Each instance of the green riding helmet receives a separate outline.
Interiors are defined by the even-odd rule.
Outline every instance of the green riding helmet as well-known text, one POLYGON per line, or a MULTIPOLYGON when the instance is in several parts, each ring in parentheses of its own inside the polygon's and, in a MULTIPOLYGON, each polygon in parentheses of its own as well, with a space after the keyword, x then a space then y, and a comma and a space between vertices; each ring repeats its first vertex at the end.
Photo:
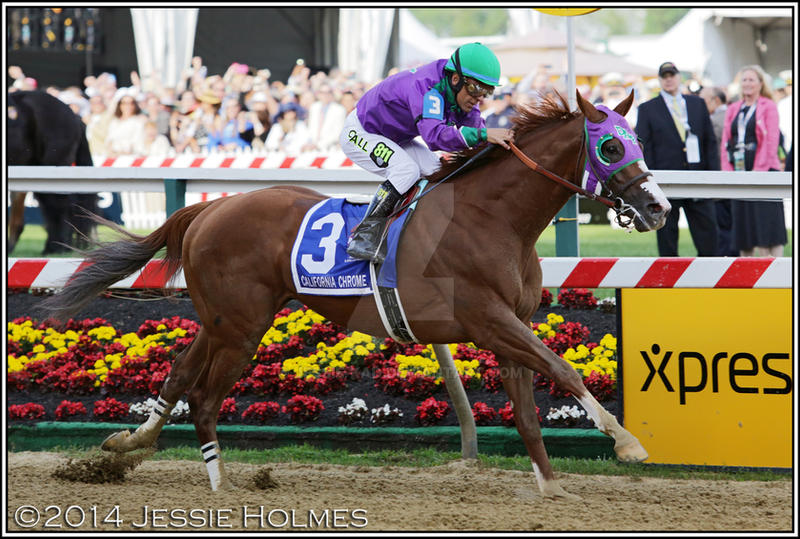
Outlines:
POLYGON ((487 85, 494 86, 500 86, 500 65, 499 61, 493 52, 483 44, 475 42, 463 45, 457 49, 449 59, 445 67, 446 70, 454 71, 463 76, 467 76, 475 79, 487 85))

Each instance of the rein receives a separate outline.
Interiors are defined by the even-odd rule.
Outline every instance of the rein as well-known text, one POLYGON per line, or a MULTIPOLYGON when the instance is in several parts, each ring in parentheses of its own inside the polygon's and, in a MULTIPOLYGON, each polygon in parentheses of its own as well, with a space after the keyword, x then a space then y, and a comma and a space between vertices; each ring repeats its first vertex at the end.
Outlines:
POLYGON ((477 160, 485 155, 492 150, 495 145, 493 144, 488 144, 487 146, 471 157, 456 169, 428 189, 428 190, 421 193, 408 202, 395 209, 387 218, 387 220, 397 215, 429 193, 444 182, 461 172, 465 170, 477 160))
POLYGON ((613 209, 617 208, 622 203, 613 201, 605 197, 600 196, 590 192, 566 180, 542 167, 537 163, 528 157, 513 143, 509 143, 512 151, 526 166, 574 192, 578 193, 586 197, 597 201, 613 209))

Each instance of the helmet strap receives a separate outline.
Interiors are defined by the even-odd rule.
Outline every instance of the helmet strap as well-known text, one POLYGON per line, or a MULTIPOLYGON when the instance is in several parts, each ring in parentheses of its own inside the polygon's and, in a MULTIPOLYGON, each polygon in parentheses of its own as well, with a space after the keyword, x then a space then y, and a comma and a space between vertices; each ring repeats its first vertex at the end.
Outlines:
POLYGON ((457 84, 452 84, 452 76, 448 77, 448 82, 455 95, 460 91, 464 84, 464 78, 461 67, 460 60, 460 47, 453 53, 453 63, 456 69, 456 73, 459 75, 459 80, 457 84))

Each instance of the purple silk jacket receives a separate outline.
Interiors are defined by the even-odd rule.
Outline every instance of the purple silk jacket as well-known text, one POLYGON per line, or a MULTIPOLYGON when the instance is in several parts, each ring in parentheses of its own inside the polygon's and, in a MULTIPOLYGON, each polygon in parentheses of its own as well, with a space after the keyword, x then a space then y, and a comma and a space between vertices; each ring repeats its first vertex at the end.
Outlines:
POLYGON ((444 69, 447 59, 442 59, 413 69, 400 72, 387 78, 366 92, 356 104, 358 120, 369 133, 382 135, 403 146, 419 135, 431 150, 454 152, 469 148, 468 140, 485 140, 485 133, 477 136, 486 127, 477 105, 466 115, 459 108, 447 82, 444 69), (432 91, 439 94, 430 95, 432 91))

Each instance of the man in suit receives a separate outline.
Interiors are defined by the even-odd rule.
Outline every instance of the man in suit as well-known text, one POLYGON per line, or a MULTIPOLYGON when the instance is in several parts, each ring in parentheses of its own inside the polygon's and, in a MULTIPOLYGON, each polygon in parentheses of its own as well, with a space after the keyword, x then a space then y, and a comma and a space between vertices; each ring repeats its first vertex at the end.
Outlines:
MULTIPOLYGON (((681 80, 680 73, 672 62, 665 62, 659 68, 658 75, 661 88, 659 95, 639 106, 636 131, 643 144, 643 154, 648 167, 654 170, 720 170, 718 144, 705 101, 697 96, 680 94, 681 80)), ((717 256, 717 244, 718 228, 716 220, 715 203, 713 199, 669 199, 673 209, 668 216, 665 226, 657 231, 657 241, 659 256, 678 256, 679 218, 679 209, 683 208, 698 256, 717 256)))

